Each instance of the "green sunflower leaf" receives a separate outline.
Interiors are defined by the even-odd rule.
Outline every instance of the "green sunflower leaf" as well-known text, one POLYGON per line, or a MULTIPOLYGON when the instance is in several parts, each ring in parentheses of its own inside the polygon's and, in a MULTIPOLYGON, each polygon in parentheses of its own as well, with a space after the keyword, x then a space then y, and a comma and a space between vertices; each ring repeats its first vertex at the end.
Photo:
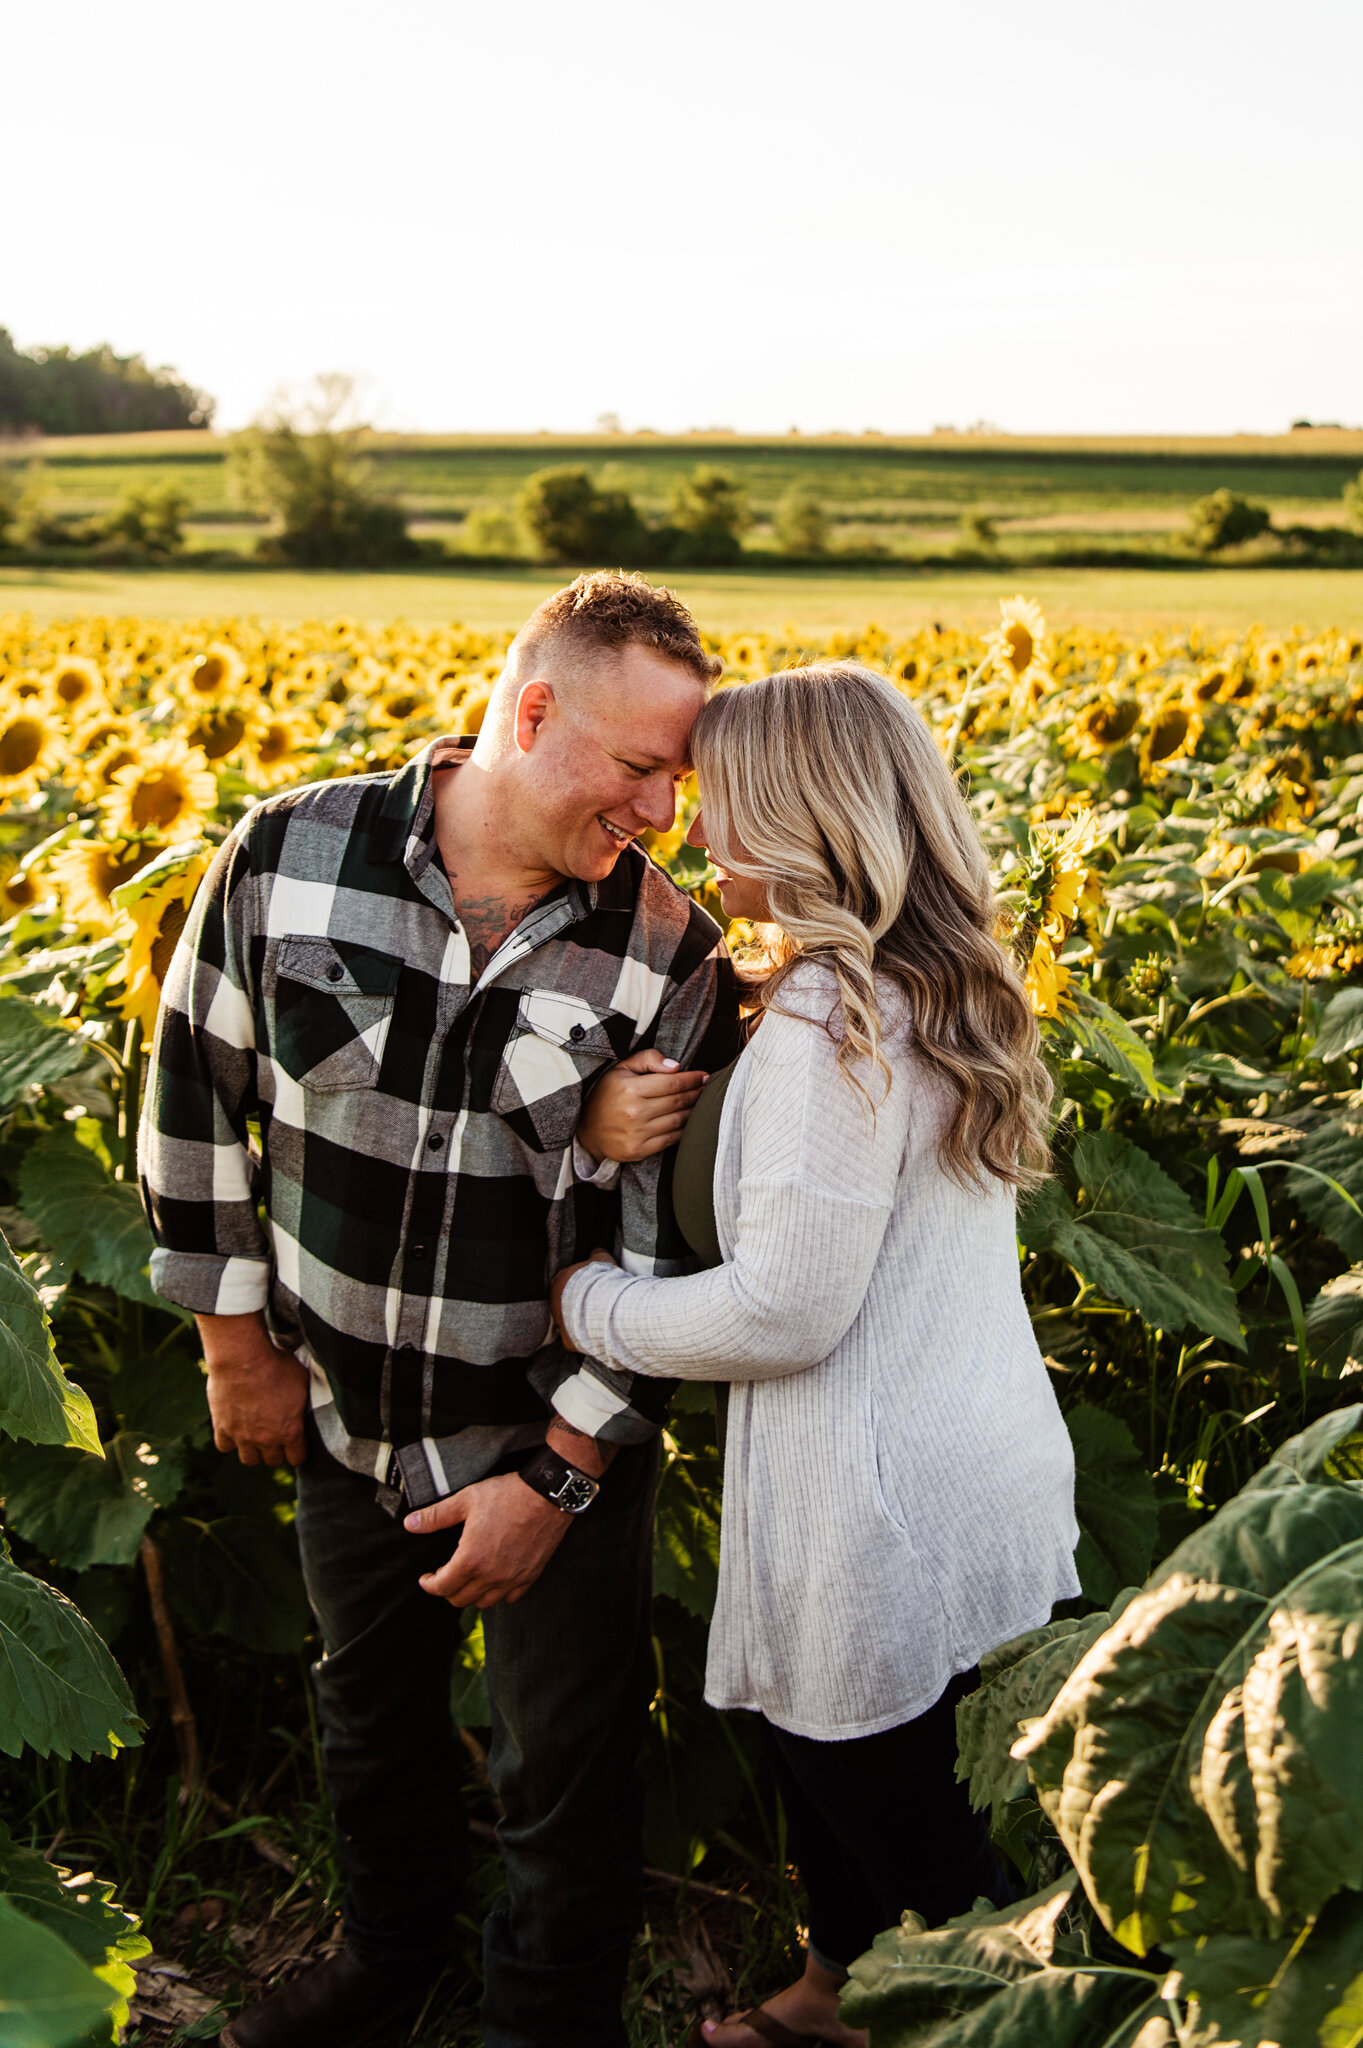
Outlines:
POLYGON ((67 1378, 56 1358, 49 1320, 35 1287, 19 1266, 7 1242, 0 1235, 0 1433, 45 1445, 70 1445, 101 1456, 97 1424, 89 1397, 67 1378))
POLYGON ((21 1206, 59 1257, 91 1282, 148 1305, 166 1307, 151 1287, 148 1270, 153 1243, 135 1184, 115 1180, 96 1153, 80 1141, 72 1125, 64 1123, 43 1135, 26 1153, 19 1177, 21 1206))
POLYGON ((0 1751, 16 1757, 25 1745, 45 1756, 113 1756, 120 1747, 140 1744, 141 1728, 129 1690, 107 1648, 70 1600, 43 1582, 19 1569, 6 1553, 0 1556, 0 1751))

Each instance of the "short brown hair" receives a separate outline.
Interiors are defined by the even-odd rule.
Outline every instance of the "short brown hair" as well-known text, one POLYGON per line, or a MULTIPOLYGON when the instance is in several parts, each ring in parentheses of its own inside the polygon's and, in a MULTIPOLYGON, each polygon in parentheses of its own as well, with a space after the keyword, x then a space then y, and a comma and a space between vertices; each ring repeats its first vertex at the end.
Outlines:
POLYGON ((533 657, 551 640, 576 649, 622 649, 632 644, 647 647, 688 669, 706 688, 722 674, 723 662, 705 651, 696 622, 676 593, 630 573, 599 571, 581 574, 571 584, 553 593, 533 612, 516 637, 523 655, 533 657))

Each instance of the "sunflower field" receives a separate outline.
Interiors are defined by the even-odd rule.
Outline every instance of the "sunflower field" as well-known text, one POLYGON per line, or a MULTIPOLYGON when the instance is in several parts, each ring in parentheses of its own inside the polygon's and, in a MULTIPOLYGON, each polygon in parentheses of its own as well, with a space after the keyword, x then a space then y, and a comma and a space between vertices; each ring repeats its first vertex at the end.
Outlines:
MULTIPOLYGON (((1083 1600, 1046 1630, 998 1652, 961 1716, 963 1767, 1032 1896, 1008 1913, 929 1933, 907 1922, 858 1965, 845 2012, 881 2048, 975 2042, 979 2002, 997 2000, 991 2042, 1342 2042, 1363 2039, 1363 1776, 1357 1767, 1363 1600, 1363 832, 1363 635, 1051 632, 1023 597, 983 639, 938 626, 897 642, 874 626, 821 644, 756 631, 713 641, 731 685, 822 654, 868 662, 913 698, 959 773, 993 860, 1004 912, 1056 1082, 1055 1172, 1018 1213, 1023 1289, 1077 1452, 1083 1600)), ((476 731, 510 637, 338 620, 279 630, 244 620, 87 619, 48 628, 9 616, 0 637, 0 1636, 0 1885, 0 2042, 207 2038, 247 1967, 243 1867, 270 1881, 269 1928, 321 1927, 335 1895, 304 1667, 310 1619, 298 1569, 290 1475, 243 1467, 213 1452, 193 1322, 151 1293, 134 1158, 139 1099, 162 978, 213 848, 263 795, 305 780, 390 770, 437 732, 476 731)), ((708 1394, 689 1389, 668 1432, 655 1554, 656 1684, 648 1758, 648 1855, 656 1878, 729 1914, 797 1914, 775 1809, 747 1740, 699 1704, 718 1549, 719 1470, 708 1394)), ((650 2042, 701 1997, 699 1968, 649 1951, 631 2026, 650 2042)), ((488 1723, 475 1616, 453 1705, 478 1779, 488 1723)), ((709 871, 679 824, 650 851, 719 915, 709 871)))

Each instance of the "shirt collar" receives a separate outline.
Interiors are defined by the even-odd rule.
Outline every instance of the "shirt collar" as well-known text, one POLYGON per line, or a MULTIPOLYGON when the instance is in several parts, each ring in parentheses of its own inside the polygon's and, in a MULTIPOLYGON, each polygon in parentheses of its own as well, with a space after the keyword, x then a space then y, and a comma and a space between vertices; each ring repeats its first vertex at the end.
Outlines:
MULTIPOLYGON (((428 865, 434 851, 434 773, 441 768, 470 757, 476 742, 476 735, 441 735, 432 740, 396 773, 383 800, 371 844, 372 857, 379 861, 404 860, 415 879, 428 865)), ((598 884, 570 878, 566 893, 573 921, 597 908, 598 884)), ((563 898, 554 906, 544 905, 546 912, 555 906, 562 914, 563 898)))

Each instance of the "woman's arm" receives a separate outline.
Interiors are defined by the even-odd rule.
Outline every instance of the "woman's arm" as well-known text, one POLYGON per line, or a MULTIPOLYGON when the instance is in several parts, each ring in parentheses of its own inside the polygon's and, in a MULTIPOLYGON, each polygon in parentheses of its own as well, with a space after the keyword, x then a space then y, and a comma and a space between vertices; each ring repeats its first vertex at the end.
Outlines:
POLYGON ((863 1303, 895 1198, 905 1133, 903 1071, 875 1118, 836 1067, 835 1050, 823 1030, 801 1019, 771 1014, 757 1037, 743 1108, 740 1207, 732 1261, 719 1268, 681 1279, 655 1280, 596 1263, 573 1274, 562 1292, 561 1317, 572 1342, 610 1367, 666 1377, 732 1380, 778 1376, 822 1363, 854 1321, 863 1303))

